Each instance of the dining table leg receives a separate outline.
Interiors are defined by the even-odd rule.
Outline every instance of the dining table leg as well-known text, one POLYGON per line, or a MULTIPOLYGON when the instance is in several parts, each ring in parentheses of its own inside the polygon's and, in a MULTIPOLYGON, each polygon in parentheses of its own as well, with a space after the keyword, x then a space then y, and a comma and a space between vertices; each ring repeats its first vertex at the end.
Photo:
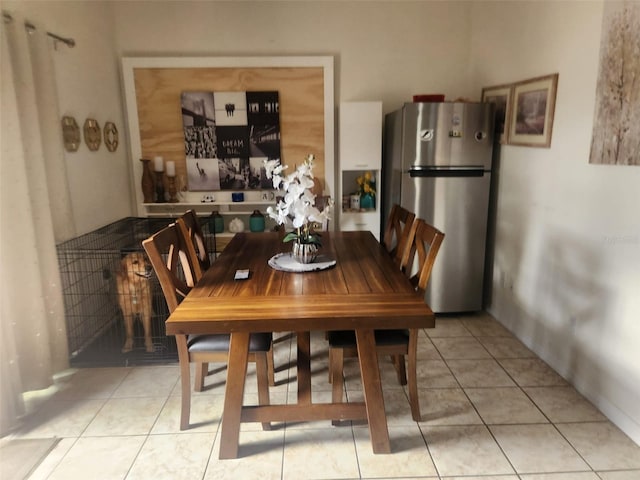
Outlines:
POLYGON ((228 459, 237 458, 239 443, 239 436, 243 402, 244 388, 247 370, 250 334, 246 332, 232 332, 230 338, 230 342, 224 405, 222 417, 221 436, 219 455, 219 459, 228 459))
POLYGON ((296 332, 297 342, 297 370, 298 396, 297 403, 301 405, 308 405, 312 404, 311 391, 310 352, 310 331, 303 331, 301 332, 296 332))
POLYGON ((374 453, 390 453, 390 444, 382 389, 375 342, 374 331, 370 329, 359 329, 355 331, 356 337, 359 361, 369 429, 372 446, 374 453))

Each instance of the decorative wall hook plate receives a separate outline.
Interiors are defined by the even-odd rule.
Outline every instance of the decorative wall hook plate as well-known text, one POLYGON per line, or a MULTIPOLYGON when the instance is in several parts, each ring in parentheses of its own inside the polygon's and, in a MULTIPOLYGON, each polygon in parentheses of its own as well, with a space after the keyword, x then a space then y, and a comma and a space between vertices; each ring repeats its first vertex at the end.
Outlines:
POLYGON ((84 124, 84 138, 89 150, 94 151, 98 150, 101 142, 101 130, 99 124, 95 119, 91 119, 87 118, 84 124))
POLYGON ((103 130, 104 143, 106 147, 109 152, 113 152, 118 148, 119 138, 118 131, 115 124, 109 121, 105 123, 103 130))
POLYGON ((74 117, 68 116, 63 116, 61 121, 63 138, 64 148, 69 152, 76 152, 78 149, 81 142, 81 136, 79 127, 74 117))

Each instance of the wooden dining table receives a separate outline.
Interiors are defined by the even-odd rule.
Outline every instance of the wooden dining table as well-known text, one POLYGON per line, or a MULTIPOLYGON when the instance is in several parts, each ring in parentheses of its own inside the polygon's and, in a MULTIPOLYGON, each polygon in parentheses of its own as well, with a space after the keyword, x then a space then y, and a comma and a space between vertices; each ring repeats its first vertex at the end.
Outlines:
POLYGON ((269 260, 276 254, 290 251, 291 244, 282 242, 282 235, 274 232, 236 234, 216 261, 166 321, 167 335, 231 333, 224 406, 222 415, 220 459, 237 458, 241 422, 260 422, 367 419, 374 454, 391 452, 374 336, 374 329, 426 328, 435 326, 435 316, 422 297, 417 295, 407 277, 400 271, 384 248, 369 231, 327 232, 322 233, 321 261, 336 260, 335 265, 324 270, 295 273, 278 270, 269 265, 269 260), (242 405, 249 347, 249 337, 252 332, 295 332, 297 340, 297 368, 298 388, 296 404, 276 405, 242 405), (364 397, 364 402, 315 403, 311 400, 310 331, 355 330, 364 397), (244 280, 235 280, 236 270, 247 270, 250 276, 244 280))

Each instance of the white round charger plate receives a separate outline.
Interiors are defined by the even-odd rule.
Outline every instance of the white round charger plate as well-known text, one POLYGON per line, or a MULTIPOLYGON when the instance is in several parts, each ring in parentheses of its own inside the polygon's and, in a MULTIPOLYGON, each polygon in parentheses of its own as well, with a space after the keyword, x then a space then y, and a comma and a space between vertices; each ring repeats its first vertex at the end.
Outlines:
POLYGON ((332 267, 336 264, 336 260, 322 254, 317 256, 314 262, 307 264, 303 264, 298 262, 291 257, 291 253, 279 253, 270 258, 268 262, 269 266, 277 270, 288 272, 298 273, 324 270, 332 267))

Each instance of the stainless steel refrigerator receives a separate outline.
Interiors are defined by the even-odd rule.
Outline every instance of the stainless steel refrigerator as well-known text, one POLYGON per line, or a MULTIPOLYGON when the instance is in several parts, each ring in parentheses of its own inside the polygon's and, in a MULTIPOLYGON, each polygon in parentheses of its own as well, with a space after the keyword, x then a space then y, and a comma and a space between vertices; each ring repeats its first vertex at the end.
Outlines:
POLYGON ((494 108, 492 104, 443 102, 439 103, 406 103, 401 109, 385 115, 384 157, 382 174, 383 184, 383 197, 382 222, 386 222, 393 204, 398 203, 446 234, 434 266, 425 299, 435 313, 468 312, 482 310, 486 240, 491 178, 494 120, 494 108))

